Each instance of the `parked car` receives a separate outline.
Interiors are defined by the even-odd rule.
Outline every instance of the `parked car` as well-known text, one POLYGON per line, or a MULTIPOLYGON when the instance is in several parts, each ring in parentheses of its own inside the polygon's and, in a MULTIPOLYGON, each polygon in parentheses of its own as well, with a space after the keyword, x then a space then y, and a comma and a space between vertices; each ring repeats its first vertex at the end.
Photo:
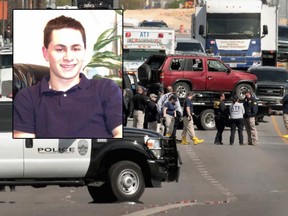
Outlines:
POLYGON ((202 92, 217 92, 221 91, 236 95, 243 99, 244 97, 243 92, 248 89, 251 90, 255 90, 256 86, 257 77, 253 74, 242 71, 233 70, 218 59, 213 57, 194 54, 192 55, 154 55, 149 57, 138 69, 138 76, 140 84, 151 90, 148 92, 156 92, 158 88, 163 87, 172 86, 180 99, 186 97, 189 91, 202 92))
POLYGON ((198 40, 191 38, 176 38, 176 44, 175 53, 178 54, 188 54, 199 53, 203 53, 205 56, 205 52, 204 49, 202 45, 198 40))
POLYGON ((276 110, 280 110, 282 109, 282 105, 280 101, 287 93, 288 95, 288 72, 285 68, 281 68, 269 66, 260 66, 256 67, 252 67, 248 69, 248 73, 249 72, 257 76, 257 86, 256 95, 260 101, 265 101, 272 109, 276 110))

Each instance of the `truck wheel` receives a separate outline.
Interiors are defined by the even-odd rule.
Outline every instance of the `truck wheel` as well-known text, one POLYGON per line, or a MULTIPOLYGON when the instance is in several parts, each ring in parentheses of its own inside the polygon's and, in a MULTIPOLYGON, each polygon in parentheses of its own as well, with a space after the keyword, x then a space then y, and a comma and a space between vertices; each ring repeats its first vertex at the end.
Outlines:
POLYGON ((205 110, 201 112, 199 118, 201 119, 199 119, 201 127, 201 129, 208 130, 212 130, 216 129, 215 121, 214 116, 214 110, 210 109, 206 109, 208 110, 205 110))
POLYGON ((110 183, 104 183, 104 184, 98 187, 96 186, 87 186, 88 190, 89 193, 93 200, 93 202, 98 203, 109 203, 114 202, 117 200, 113 193, 111 188, 109 184, 110 183))
POLYGON ((190 88, 188 84, 184 82, 180 82, 176 83, 174 87, 174 91, 175 91, 178 97, 178 98, 182 99, 187 97, 187 95, 190 90, 190 88))
POLYGON ((115 163, 109 170, 109 171, 108 175, 112 190, 118 201, 136 201, 140 198, 144 191, 145 187, 144 178, 142 174, 141 168, 135 163, 130 161, 122 161, 115 163))
POLYGON ((235 93, 239 98, 240 99, 244 99, 245 97, 245 93, 243 93, 247 90, 250 90, 252 93, 253 89, 252 86, 250 84, 242 83, 244 84, 240 84, 236 87, 235 92, 235 93))
POLYGON ((141 84, 146 85, 150 80, 151 82, 151 69, 149 65, 147 64, 142 64, 138 69, 138 78, 141 84))

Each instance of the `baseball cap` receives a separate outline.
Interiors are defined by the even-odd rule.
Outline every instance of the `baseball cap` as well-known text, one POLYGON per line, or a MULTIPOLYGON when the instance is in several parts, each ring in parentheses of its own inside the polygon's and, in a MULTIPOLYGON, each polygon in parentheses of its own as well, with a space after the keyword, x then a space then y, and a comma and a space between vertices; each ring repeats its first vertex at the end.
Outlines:
POLYGON ((157 95, 152 93, 152 94, 149 95, 150 99, 155 98, 157 98, 157 95))

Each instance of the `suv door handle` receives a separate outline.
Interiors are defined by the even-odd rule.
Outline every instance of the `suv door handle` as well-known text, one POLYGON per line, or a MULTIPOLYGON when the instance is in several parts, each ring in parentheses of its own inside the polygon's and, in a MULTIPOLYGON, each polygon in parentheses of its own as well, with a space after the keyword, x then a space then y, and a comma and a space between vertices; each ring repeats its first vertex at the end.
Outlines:
POLYGON ((209 79, 207 80, 210 80, 214 78, 211 76, 206 77, 209 79))
POLYGON ((25 147, 28 148, 33 148, 33 139, 31 138, 27 138, 29 139, 25 139, 25 147))

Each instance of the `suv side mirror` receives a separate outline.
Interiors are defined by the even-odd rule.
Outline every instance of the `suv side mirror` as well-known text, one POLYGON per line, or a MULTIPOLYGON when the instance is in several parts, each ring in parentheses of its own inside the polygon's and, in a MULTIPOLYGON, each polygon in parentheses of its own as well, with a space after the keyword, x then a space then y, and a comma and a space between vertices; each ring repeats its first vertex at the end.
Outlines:
POLYGON ((262 33, 264 36, 268 34, 268 26, 267 25, 263 25, 263 33, 262 33))
POLYGON ((200 25, 199 28, 199 32, 198 30, 199 36, 200 34, 203 38, 204 36, 204 25, 200 25))

